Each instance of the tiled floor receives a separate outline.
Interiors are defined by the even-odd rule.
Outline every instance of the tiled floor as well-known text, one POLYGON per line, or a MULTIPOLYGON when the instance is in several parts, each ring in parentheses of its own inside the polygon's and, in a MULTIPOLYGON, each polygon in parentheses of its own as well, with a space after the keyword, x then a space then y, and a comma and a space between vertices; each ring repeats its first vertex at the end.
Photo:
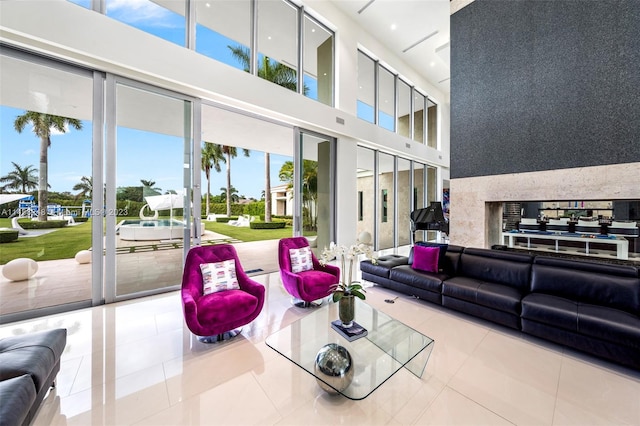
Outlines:
POLYGON ((265 345, 266 336, 306 314, 306 310, 292 307, 276 273, 254 277, 267 287, 267 299, 261 315, 234 340, 217 345, 206 345, 191 336, 184 324, 178 292, 0 326, 0 337, 58 327, 68 328, 68 339, 56 388, 47 398, 35 421, 35 425, 122 425, 131 424, 156 425, 343 424, 405 424, 640 425, 640 372, 624 369, 534 338, 401 295, 394 304, 383 303, 393 293, 380 287, 368 288, 367 302, 435 339, 435 346, 423 377, 419 379, 403 369, 363 401, 352 401, 324 393, 312 377, 265 345))

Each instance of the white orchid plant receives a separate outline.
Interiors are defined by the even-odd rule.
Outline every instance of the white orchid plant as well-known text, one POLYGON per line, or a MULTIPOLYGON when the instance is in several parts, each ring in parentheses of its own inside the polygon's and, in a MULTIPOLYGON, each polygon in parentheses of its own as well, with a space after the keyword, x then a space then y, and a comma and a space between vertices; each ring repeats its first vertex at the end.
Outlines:
POLYGON ((365 301, 365 291, 361 283, 352 279, 354 270, 354 262, 357 261, 360 255, 364 255, 375 264, 377 263, 378 253, 373 251, 372 246, 362 243, 355 244, 348 247, 343 245, 337 245, 332 241, 328 249, 325 247, 319 260, 323 266, 335 258, 339 260, 341 267, 341 278, 340 282, 334 285, 332 291, 332 297, 334 302, 339 301, 342 297, 352 295, 365 301), (348 273, 345 274, 347 263, 348 261, 348 273))

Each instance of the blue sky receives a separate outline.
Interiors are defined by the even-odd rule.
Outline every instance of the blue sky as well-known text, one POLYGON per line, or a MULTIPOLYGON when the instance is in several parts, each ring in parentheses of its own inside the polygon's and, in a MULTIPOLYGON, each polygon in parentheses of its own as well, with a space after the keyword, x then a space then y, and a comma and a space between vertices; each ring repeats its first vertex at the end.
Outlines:
MULTIPOLYGON (((157 187, 165 191, 170 189, 177 190, 183 187, 182 180, 182 139, 130 129, 118 128, 118 137, 121 142, 117 157, 117 186, 139 186, 142 179, 155 181, 157 187)), ((80 182, 81 176, 91 176, 92 171, 91 122, 83 122, 83 128, 80 132, 71 128, 67 134, 52 136, 48 156, 49 171, 48 178, 52 191, 75 193, 72 189, 75 184, 80 182)), ((29 124, 20 135, 13 129, 13 122, 17 116, 25 111, 2 106, 0 110, 0 175, 4 176, 14 169, 11 163, 15 162, 23 168, 31 164, 37 172, 39 165, 39 153, 40 141, 33 133, 29 124)), ((259 199, 264 188, 264 152, 252 151, 250 157, 245 157, 241 154, 231 161, 232 184, 242 195, 259 199)), ((280 184, 278 173, 283 163, 292 158, 276 155, 271 155, 271 179, 272 187, 280 184)), ((226 186, 226 168, 222 163, 222 173, 212 172, 211 193, 216 195, 221 193, 220 188, 226 186)), ((202 177, 203 194, 206 189, 206 180, 203 172, 202 177)))

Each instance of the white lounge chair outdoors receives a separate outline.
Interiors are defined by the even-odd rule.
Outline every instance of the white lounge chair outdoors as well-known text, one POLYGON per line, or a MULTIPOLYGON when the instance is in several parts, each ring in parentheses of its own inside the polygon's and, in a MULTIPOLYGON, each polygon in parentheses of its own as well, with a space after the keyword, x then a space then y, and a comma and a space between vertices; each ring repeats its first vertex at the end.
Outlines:
POLYGON ((243 215, 238 218, 238 220, 230 221, 228 223, 229 225, 243 227, 248 227, 250 226, 250 222, 252 222, 255 220, 255 216, 245 215, 243 215))

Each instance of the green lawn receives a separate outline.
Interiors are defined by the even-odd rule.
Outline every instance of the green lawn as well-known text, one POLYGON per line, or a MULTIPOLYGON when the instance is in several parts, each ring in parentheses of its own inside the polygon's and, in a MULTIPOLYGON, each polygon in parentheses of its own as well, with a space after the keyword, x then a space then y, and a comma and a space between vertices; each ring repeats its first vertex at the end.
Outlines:
MULTIPOLYGON (((0 244, 0 264, 4 264, 13 259, 23 257, 30 258, 38 261, 43 260, 48 260, 73 258, 78 251, 91 248, 91 219, 88 222, 70 227, 58 228, 49 233, 39 236, 26 238, 21 236, 14 242, 0 244)), ((10 219, 0 219, 0 227, 11 227, 10 219)))
MULTIPOLYGON (((88 222, 73 226, 61 228, 40 236, 26 238, 21 236, 17 241, 0 244, 0 264, 4 265, 10 260, 21 257, 31 258, 38 261, 73 258, 78 251, 91 248, 91 219, 88 222)), ((292 227, 287 227, 280 229, 252 229, 248 227, 235 227, 224 223, 220 223, 203 221, 207 230, 226 235, 234 239, 246 242, 285 238, 292 236, 292 227)), ((0 219, 0 227, 11 227, 11 219, 0 219)), ((151 242, 140 242, 142 246, 151 242)), ((118 218, 118 222, 123 218, 118 218)))

